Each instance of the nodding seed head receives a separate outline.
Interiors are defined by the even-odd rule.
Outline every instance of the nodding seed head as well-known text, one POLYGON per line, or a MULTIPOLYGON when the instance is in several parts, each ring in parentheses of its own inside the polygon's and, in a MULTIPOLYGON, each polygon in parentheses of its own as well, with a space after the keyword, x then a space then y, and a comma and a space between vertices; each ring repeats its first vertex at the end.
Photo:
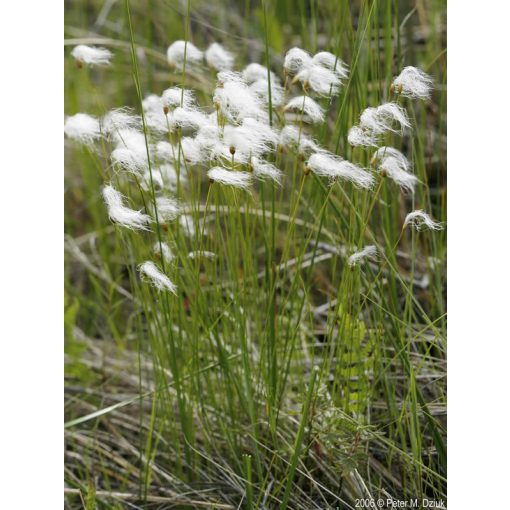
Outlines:
POLYGON ((123 204, 124 198, 122 194, 116 190, 110 185, 105 185, 102 191, 102 194, 108 210, 108 215, 112 222, 121 226, 135 230, 150 230, 149 227, 152 221, 151 217, 136 210, 133 210, 127 207, 123 204))
POLYGON ((376 259, 377 255, 377 248, 373 245, 369 245, 360 250, 357 251, 350 256, 347 260, 347 264, 352 269, 367 259, 371 259, 372 260, 376 259))
POLYGON ((313 123, 324 122, 324 112, 321 106, 313 99, 309 96, 298 96, 293 98, 287 103, 283 109, 284 112, 291 110, 296 110, 301 112, 307 116, 313 123))
POLYGON ((229 149, 230 154, 233 155, 236 153, 236 148, 234 146, 230 146, 229 149))
POLYGON ((207 64, 210 69, 214 69, 218 71, 227 71, 232 69, 234 62, 234 55, 228 51, 220 44, 214 42, 209 46, 205 52, 205 59, 207 64))
POLYGON ((113 56, 111 52, 108 49, 104 48, 79 44, 73 48, 71 55, 77 62, 79 68, 83 67, 85 65, 110 65, 110 61, 113 56))
POLYGON ((142 275, 142 280, 147 281, 150 283, 160 291, 167 291, 176 294, 177 292, 177 288, 175 284, 151 261, 147 261, 138 266, 138 269, 142 275))
POLYGON ((304 174, 305 176, 309 175, 311 170, 309 166, 308 165, 304 165, 304 174))
POLYGON ((167 115, 169 112, 169 108, 168 106, 164 106, 163 109, 164 114, 167 115))
POLYGON ((431 218, 428 214, 421 210, 415 210, 407 215, 404 222, 403 227, 404 229, 408 224, 418 230, 426 229, 435 230, 439 230, 443 229, 443 224, 435 221, 431 218))
POLYGON ((363 168, 334 154, 325 151, 312 154, 308 160, 307 164, 316 175, 324 177, 329 177, 330 181, 340 178, 351 182, 356 186, 368 189, 372 188, 374 181, 373 175, 363 168))
POLYGON ((394 78, 393 83, 398 93, 406 97, 417 99, 429 99, 430 97, 433 86, 433 78, 420 69, 412 66, 406 66, 398 76, 394 78))
POLYGON ((248 190, 252 182, 253 178, 251 173, 244 171, 234 171, 221 167, 215 167, 209 169, 207 173, 209 178, 213 179, 221 185, 230 186, 246 190, 248 190))

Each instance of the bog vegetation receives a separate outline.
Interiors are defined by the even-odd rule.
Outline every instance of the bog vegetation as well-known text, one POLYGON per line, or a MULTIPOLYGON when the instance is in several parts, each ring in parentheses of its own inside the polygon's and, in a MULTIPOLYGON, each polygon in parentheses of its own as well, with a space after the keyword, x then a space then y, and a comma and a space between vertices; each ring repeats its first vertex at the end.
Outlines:
POLYGON ((88 1, 66 4, 65 83, 66 412, 65 496, 67 508, 288 508, 299 509, 356 508, 361 500, 446 499, 446 378, 445 241, 446 211, 444 2, 438 1, 394 2, 390 0, 166 1, 88 1))

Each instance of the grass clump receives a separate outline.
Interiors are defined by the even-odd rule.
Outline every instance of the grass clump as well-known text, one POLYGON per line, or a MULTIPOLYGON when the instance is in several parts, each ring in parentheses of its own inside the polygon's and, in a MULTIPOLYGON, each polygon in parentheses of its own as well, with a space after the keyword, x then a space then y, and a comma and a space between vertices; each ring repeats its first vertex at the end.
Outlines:
POLYGON ((67 8, 66 51, 66 403, 66 503, 69 508, 173 507, 184 508, 354 508, 358 499, 444 499, 446 490, 445 408, 446 396, 444 88, 443 3, 430 1, 425 12, 405 2, 265 2, 260 3, 160 2, 74 3, 67 8))

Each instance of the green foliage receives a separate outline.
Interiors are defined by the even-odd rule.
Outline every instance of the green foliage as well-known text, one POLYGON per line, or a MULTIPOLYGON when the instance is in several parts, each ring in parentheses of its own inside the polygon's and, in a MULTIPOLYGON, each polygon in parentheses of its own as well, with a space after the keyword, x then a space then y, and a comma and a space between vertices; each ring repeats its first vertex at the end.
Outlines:
POLYGON ((92 481, 89 481, 88 485, 88 489, 86 493, 85 504, 85 510, 95 510, 97 509, 96 500, 96 496, 95 487, 92 481))

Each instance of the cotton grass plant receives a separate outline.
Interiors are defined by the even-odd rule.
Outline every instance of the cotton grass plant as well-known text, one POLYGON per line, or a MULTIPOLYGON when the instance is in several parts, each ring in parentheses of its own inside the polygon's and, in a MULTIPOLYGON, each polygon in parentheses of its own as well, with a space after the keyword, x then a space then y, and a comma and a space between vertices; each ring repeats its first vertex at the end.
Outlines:
POLYGON ((324 29, 353 36, 343 51, 340 35, 329 44, 287 45, 285 51, 270 50, 269 4, 261 4, 261 51, 255 60, 230 41, 215 41, 191 32, 191 4, 179 15, 186 28, 160 44, 157 62, 148 61, 140 40, 140 17, 127 1, 121 6, 126 22, 125 43, 91 60, 78 44, 68 56, 84 65, 69 67, 75 93, 93 98, 86 109, 69 108, 64 127, 66 145, 77 157, 80 179, 68 185, 73 198, 86 204, 87 218, 74 217, 68 204, 68 292, 75 311, 67 313, 69 378, 93 389, 68 400, 66 479, 70 507, 76 504, 73 494, 80 490, 109 508, 126 499, 143 508, 157 501, 185 508, 354 508, 358 498, 445 498, 444 368, 445 351, 444 268, 444 207, 432 190, 430 152, 424 129, 438 123, 432 112, 441 107, 440 82, 399 53, 395 67, 389 54, 377 54, 366 31, 384 30, 391 37, 392 25, 371 3, 362 1, 355 30, 342 6, 328 5, 340 26, 324 29), (123 93, 111 94, 113 80, 121 84, 123 93), (157 70, 162 78, 147 79, 157 70))

